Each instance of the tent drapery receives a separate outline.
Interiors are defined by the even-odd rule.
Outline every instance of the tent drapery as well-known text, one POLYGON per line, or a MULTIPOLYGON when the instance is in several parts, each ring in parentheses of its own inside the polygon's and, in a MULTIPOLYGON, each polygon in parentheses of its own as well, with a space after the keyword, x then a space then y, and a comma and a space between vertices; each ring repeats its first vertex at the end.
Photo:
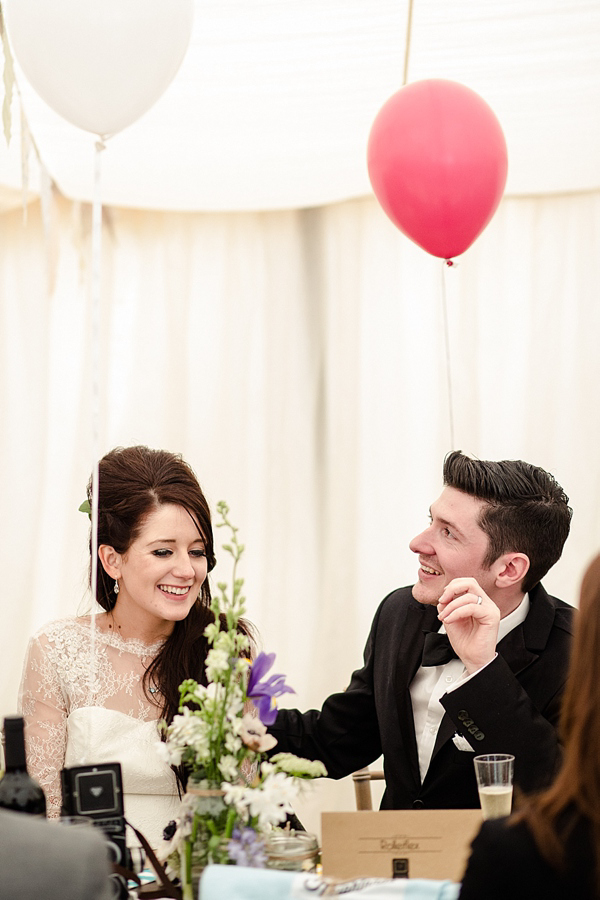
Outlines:
MULTIPOLYGON (((409 0, 197 0, 192 43, 175 81, 147 114, 109 142, 103 161, 104 202, 127 207, 198 211, 283 209, 318 206, 371 193, 365 164, 368 133, 379 107, 402 85, 409 0)), ((463 83, 481 94, 498 115, 507 139, 509 158, 507 195, 562 193, 600 188, 600 9, 597 0, 482 0, 413 0, 408 80, 446 77, 463 83)), ((72 199, 91 200, 93 137, 65 122, 41 101, 20 75, 24 109, 45 166, 63 193, 72 199)), ((13 103, 14 136, 9 153, 0 149, 0 183, 17 189, 21 182, 18 109, 13 103)))
MULTIPOLYGON (((182 452, 196 470, 212 505, 225 498, 248 550, 242 564, 250 616, 296 691, 300 707, 318 704, 328 692, 344 687, 361 654, 373 613, 383 594, 416 576, 407 541, 425 525, 428 506, 440 491, 442 458, 451 447, 442 291, 447 295, 455 446, 483 458, 521 457, 552 470, 569 495, 576 514, 564 557, 545 581, 547 589, 574 603, 583 567, 600 546, 597 384, 600 380, 598 283, 600 222, 600 5, 594 0, 415 2, 409 80, 448 76, 481 92, 500 118, 509 146, 509 192, 489 226, 451 271, 396 232, 369 193, 365 159, 367 133, 377 109, 401 83, 407 3, 353 0, 211 0, 199 3, 191 51, 171 88, 141 121, 110 141, 103 159, 104 230, 102 302, 101 449, 138 442, 182 452)), ((30 203, 26 227, 19 209, 0 215, 0 335, 2 612, 0 714, 13 713, 27 637, 50 618, 86 610, 87 518, 78 512, 91 468, 89 231, 93 161, 93 138, 59 121, 22 83, 24 109, 46 170, 65 196, 40 187, 39 170, 32 166, 32 186, 43 198, 30 203)), ((0 205, 20 204, 21 164, 16 103, 12 146, 0 150, 0 205)), ((317 789, 324 809, 347 803, 326 783, 317 789)))
MULTIPOLYGON (((564 557, 545 581, 547 588, 574 602, 583 566, 600 546, 598 445, 600 429, 596 387, 600 380, 598 281, 599 275, 600 193, 570 197, 505 199, 489 227, 452 271, 399 235, 372 199, 355 200, 316 210, 233 214, 142 213, 115 209, 105 223, 102 337, 102 448, 138 442, 182 452, 195 468, 212 506, 226 498, 247 548, 243 563, 249 615, 298 694, 291 701, 307 708, 345 685, 360 657, 374 610, 386 592, 415 578, 415 564, 407 542, 426 524, 428 506, 441 490, 441 460, 450 447, 445 355, 441 311, 441 279, 446 278, 457 447, 485 458, 521 457, 552 470, 569 495, 576 514, 564 557)), ((61 199, 55 208, 57 257, 54 292, 47 298, 46 246, 39 208, 33 206, 25 229, 18 210, 0 217, 2 467, 0 473, 3 600, 1 712, 12 712, 27 636, 44 621, 85 608, 88 518, 77 512, 90 471, 89 340, 86 221, 81 209, 61 199)), ((321 802, 329 809, 338 803, 334 794, 321 802)))

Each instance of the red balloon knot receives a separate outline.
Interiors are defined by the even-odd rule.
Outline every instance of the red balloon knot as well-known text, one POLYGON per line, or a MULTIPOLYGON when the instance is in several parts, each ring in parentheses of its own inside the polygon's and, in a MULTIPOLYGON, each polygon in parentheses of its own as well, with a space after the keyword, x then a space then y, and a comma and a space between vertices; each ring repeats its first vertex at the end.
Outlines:
POLYGON ((455 262, 451 259, 446 259, 445 262, 448 267, 450 267, 455 266, 455 262))

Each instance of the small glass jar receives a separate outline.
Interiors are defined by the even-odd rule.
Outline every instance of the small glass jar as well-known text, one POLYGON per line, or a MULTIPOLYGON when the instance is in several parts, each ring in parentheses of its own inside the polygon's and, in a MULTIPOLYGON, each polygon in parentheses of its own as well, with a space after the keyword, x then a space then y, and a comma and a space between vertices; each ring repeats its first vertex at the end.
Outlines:
POLYGON ((274 832, 268 836, 265 842, 267 858, 266 868, 300 872, 315 872, 319 859, 319 847, 317 837, 309 832, 289 830, 291 831, 274 832))

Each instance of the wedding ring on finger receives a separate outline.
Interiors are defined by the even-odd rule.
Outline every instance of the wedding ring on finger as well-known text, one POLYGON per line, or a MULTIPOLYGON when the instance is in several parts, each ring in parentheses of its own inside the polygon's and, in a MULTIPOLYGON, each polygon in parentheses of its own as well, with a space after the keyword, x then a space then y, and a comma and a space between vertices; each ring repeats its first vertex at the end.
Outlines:
POLYGON ((482 603, 482 598, 483 597, 479 596, 477 598, 477 605, 481 605, 482 603))

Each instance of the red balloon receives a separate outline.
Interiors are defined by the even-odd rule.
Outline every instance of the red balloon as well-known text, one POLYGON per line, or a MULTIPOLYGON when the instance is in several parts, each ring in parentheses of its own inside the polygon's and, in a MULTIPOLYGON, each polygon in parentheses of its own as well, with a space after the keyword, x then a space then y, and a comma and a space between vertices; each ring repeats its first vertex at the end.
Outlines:
POLYGON ((431 79, 412 83, 400 89, 384 105, 375 118, 368 141, 368 172, 375 195, 388 216, 403 233, 432 255, 446 259, 462 254, 474 241, 490 221, 501 199, 507 176, 507 147, 500 123, 487 103, 476 93, 464 85, 449 80, 431 79))

